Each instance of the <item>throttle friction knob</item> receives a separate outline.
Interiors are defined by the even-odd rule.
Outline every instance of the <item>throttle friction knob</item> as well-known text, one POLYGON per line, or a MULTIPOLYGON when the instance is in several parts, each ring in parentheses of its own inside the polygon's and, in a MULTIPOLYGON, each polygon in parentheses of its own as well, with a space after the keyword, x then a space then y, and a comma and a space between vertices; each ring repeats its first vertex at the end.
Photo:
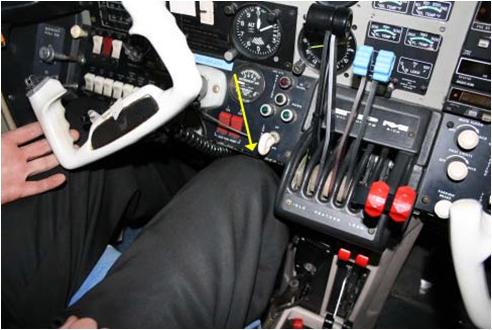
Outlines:
POLYGON ((365 213, 372 217, 378 217, 382 215, 384 211, 384 208, 386 203, 390 188, 389 188, 388 184, 382 181, 377 181, 372 184, 367 197, 364 210, 365 210, 365 213))
POLYGON ((349 8, 337 6, 315 4, 311 5, 307 14, 306 23, 306 28, 310 30, 319 31, 325 31, 329 30, 338 37, 342 38, 347 37, 350 31, 353 17, 352 10, 349 8))

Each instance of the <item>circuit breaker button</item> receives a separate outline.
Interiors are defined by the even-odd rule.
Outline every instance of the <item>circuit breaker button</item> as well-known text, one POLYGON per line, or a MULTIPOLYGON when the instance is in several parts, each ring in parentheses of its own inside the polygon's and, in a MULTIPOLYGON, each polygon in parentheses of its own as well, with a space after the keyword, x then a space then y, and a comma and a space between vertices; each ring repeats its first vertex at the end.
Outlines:
MULTIPOLYGON (((232 116, 231 123, 231 127, 239 131, 242 131, 244 121, 242 117, 238 116, 232 116)), ((240 137, 240 135, 234 132, 229 131, 229 136, 236 139, 240 137)))
POLYGON ((219 125, 217 128, 217 133, 221 134, 222 135, 226 135, 228 134, 228 130, 225 126, 230 126, 232 116, 230 113, 224 112, 220 112, 219 114, 219 118, 220 124, 221 122, 224 126, 223 126, 219 125))

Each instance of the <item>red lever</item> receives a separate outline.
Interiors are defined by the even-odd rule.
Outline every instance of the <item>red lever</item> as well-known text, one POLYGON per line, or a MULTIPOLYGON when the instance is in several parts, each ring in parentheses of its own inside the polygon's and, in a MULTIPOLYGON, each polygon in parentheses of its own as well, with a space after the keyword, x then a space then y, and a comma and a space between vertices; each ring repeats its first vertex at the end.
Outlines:
POLYGON ((403 222, 407 220, 411 214, 416 197, 416 192, 409 186, 400 186, 397 191, 390 210, 389 215, 395 222, 403 222))
POLYGON ((364 210, 369 216, 374 217, 378 217, 382 215, 384 211, 384 208, 386 203, 390 188, 389 188, 388 184, 382 181, 376 181, 371 185, 366 201, 364 210))
POLYGON ((350 261, 351 251, 341 248, 340 247, 338 254, 338 259, 344 261, 350 261))
POLYGON ((292 328, 295 329, 301 329, 305 328, 303 326, 303 319, 301 318, 294 318, 292 321, 292 328))
POLYGON ((369 258, 366 256, 359 254, 356 257, 355 262, 358 266, 363 268, 367 267, 367 266, 369 262, 369 258))

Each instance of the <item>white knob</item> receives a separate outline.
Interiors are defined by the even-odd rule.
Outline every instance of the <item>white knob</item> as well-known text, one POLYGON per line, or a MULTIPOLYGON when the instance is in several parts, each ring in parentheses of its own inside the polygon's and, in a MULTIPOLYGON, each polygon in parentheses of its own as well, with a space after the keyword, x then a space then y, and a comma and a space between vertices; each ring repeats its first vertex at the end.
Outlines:
POLYGON ((72 38, 75 39, 84 38, 88 36, 88 33, 84 30, 78 25, 73 25, 70 31, 72 38))
POLYGON ((463 150, 468 150, 466 151, 472 150, 476 148, 479 142, 479 137, 476 131, 472 130, 465 130, 460 133, 457 140, 458 144, 463 150))
POLYGON ((451 180, 456 181, 460 181, 464 180, 467 176, 468 174, 468 170, 467 166, 464 162, 456 160, 457 161, 453 161, 448 165, 447 170, 447 174, 451 180))
POLYGON ((263 156, 267 155, 270 151, 272 147, 280 142, 280 135, 276 132, 269 132, 267 133, 263 133, 260 138, 258 145, 258 151, 261 156, 263 156))
POLYGON ((438 218, 442 219, 449 219, 450 213, 450 209, 452 205, 452 202, 448 200, 440 200, 435 204, 434 208, 434 212, 438 218))

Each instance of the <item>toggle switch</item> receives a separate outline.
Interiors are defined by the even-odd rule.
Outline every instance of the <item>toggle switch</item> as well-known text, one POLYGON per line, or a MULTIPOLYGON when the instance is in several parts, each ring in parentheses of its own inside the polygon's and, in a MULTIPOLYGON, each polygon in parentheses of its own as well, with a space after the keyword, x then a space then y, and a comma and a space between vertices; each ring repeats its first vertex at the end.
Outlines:
POLYGON ((390 188, 389 188, 388 184, 382 181, 376 181, 371 185, 366 201, 364 211, 365 209, 365 213, 372 217, 378 217, 382 215, 384 211, 384 208, 386 203, 390 188))
POLYGON ((98 76, 97 75, 94 79, 94 93, 103 95, 103 91, 104 77, 98 76))
POLYGON ((123 92, 123 88, 124 84, 123 83, 119 81, 115 81, 113 85, 113 98, 118 99, 122 98, 123 92))
POLYGON ((111 57, 118 60, 120 57, 123 44, 124 43, 120 40, 116 40, 116 39, 112 41, 112 50, 111 57))
POLYGON ((123 87, 123 98, 125 98, 130 95, 133 91, 134 90, 134 86, 130 84, 124 84, 123 87))
POLYGON ((114 80, 109 78, 105 78, 103 84, 103 95, 108 97, 112 97, 113 92, 113 88, 114 80))
POLYGON ((93 38, 93 54, 97 54, 97 55, 101 54, 102 47, 103 43, 103 37, 98 35, 94 35, 93 38))
POLYGON ((85 89, 88 91, 92 92, 94 89, 94 83, 95 75, 91 73, 87 73, 84 75, 85 85, 85 89))
POLYGON ((104 56, 109 57, 111 56, 112 46, 113 39, 110 37, 104 37, 103 40, 103 42, 101 54, 104 56))

